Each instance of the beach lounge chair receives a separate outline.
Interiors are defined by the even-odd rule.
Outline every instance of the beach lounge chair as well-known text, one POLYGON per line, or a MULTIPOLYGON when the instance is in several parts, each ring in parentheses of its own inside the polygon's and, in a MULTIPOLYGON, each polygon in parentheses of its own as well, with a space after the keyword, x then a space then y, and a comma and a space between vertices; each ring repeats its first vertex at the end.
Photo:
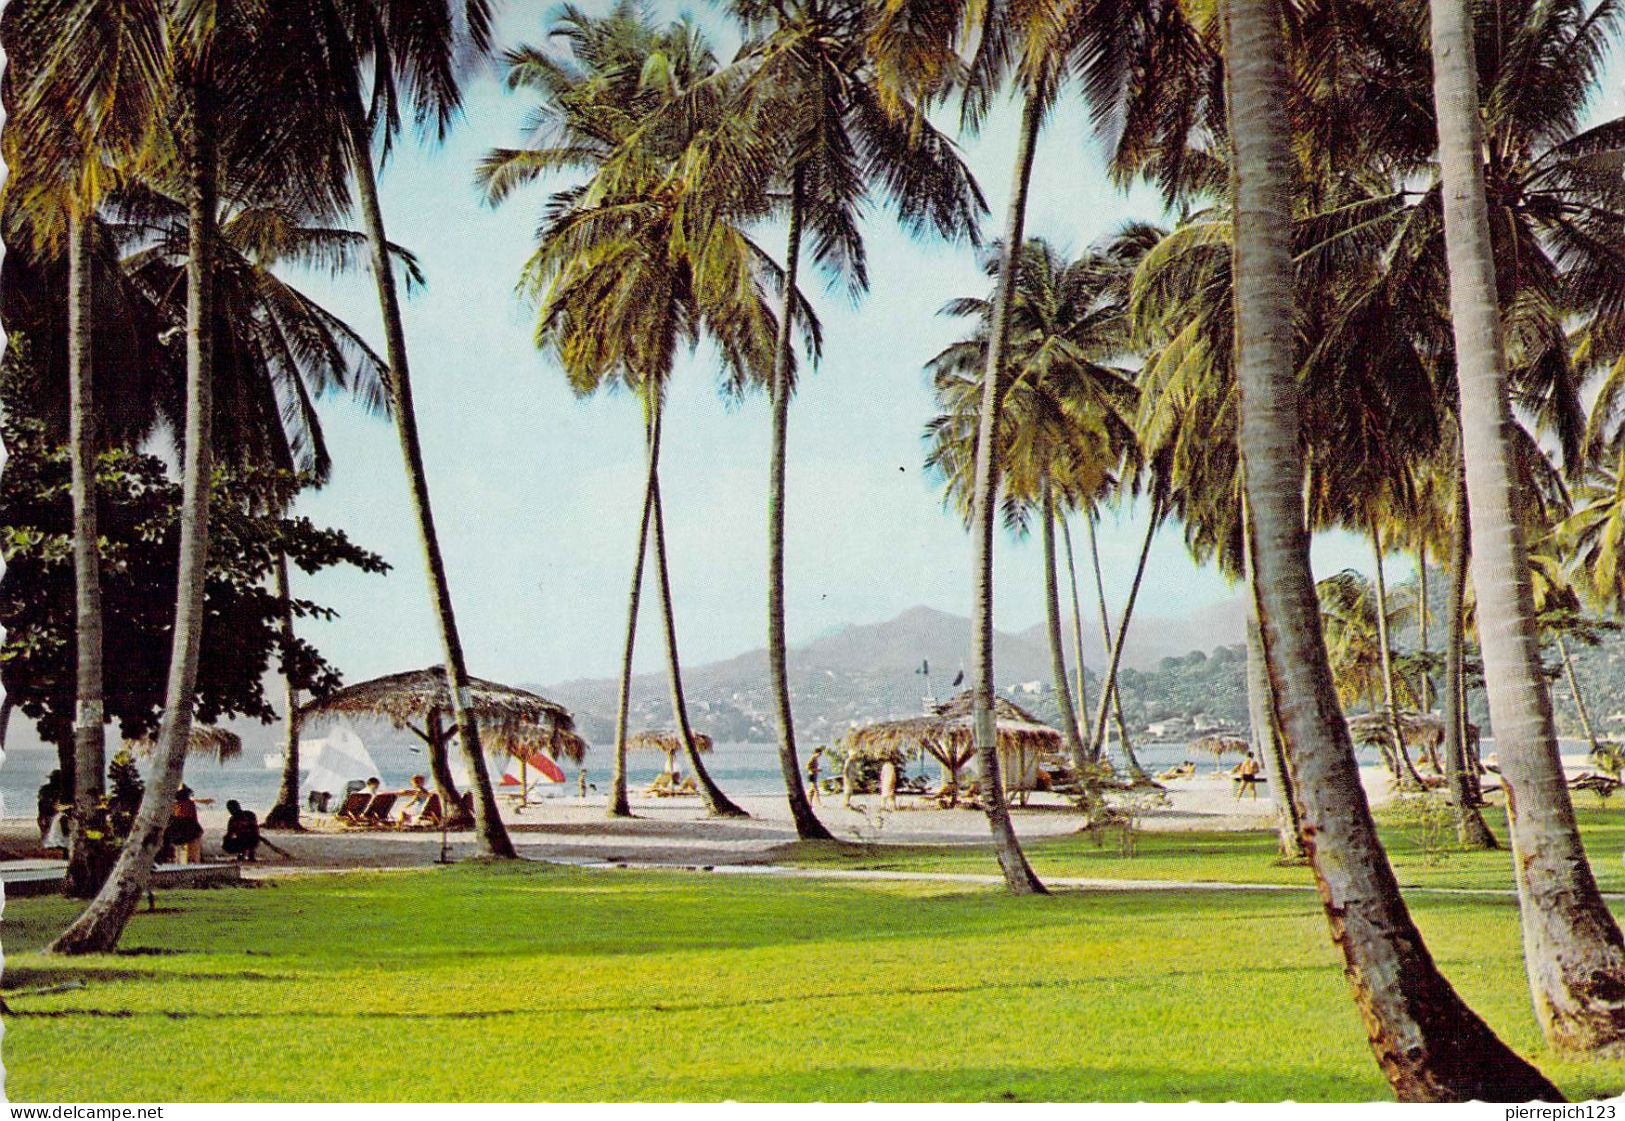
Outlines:
POLYGON ((380 826, 389 824, 389 815, 397 799, 397 795, 393 793, 380 793, 372 798, 361 816, 361 821, 366 825, 380 826))
POLYGON ((412 820, 412 825, 434 828, 439 828, 443 815, 443 805, 439 793, 431 793, 421 809, 412 820))
POLYGON ((341 820, 359 823, 362 819, 362 815, 366 810, 373 799, 372 795, 363 790, 348 794, 334 816, 341 820))

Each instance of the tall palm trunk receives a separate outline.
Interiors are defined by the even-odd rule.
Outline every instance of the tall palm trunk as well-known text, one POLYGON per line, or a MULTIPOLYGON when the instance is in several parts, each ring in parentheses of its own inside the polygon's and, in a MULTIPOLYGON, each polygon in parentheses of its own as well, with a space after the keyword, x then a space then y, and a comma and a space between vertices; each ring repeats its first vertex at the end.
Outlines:
POLYGON ((1487 691, 1504 784, 1523 924, 1525 961, 1538 1019, 1550 1044, 1573 1051, 1625 1053, 1625 938, 1602 900, 1583 849, 1561 763, 1549 693, 1541 671, 1538 633, 1519 511, 1518 482, 1509 439, 1512 418, 1485 187, 1471 8, 1466 0, 1432 0, 1435 101, 1464 454, 1473 525, 1473 572, 1487 691))
POLYGON ((349 127, 358 192, 384 324, 392 408, 406 471, 441 643, 453 719, 474 795, 475 826, 483 856, 510 860, 517 855, 501 818, 469 696, 468 673, 433 515, 414 408, 405 334, 371 156, 370 133, 362 106, 357 99, 349 107, 349 127))
MULTIPOLYGON (((295 830, 301 830, 299 796, 300 754, 299 691, 294 685, 292 678, 284 668, 283 677, 285 714, 284 721, 283 769, 276 801, 264 819, 267 827, 295 830)), ((285 658, 292 649, 295 636, 287 554, 278 552, 275 569, 276 589, 281 615, 279 624, 285 658)))
POLYGON ((48 947, 49 952, 67 954, 112 952, 150 880, 154 861, 170 819, 189 746, 198 663, 204 625, 212 463, 213 297, 212 257, 216 219, 217 165, 211 89, 207 77, 193 76, 186 93, 188 233, 187 294, 185 336, 186 404, 176 612, 164 710, 161 718, 155 761, 132 830, 109 876, 87 909, 48 947))
POLYGON ((617 708, 616 732, 611 785, 607 811, 609 817, 631 817, 627 785, 627 752, 634 653, 645 561, 656 493, 659 431, 659 407, 646 392, 643 399, 646 428, 646 474, 636 552, 629 594, 617 708))
POLYGON ((798 165, 792 175, 782 306, 770 388, 772 427, 768 505, 768 652, 773 706, 778 733, 780 763, 792 818, 800 839, 833 840, 833 836, 814 813, 804 788, 797 752, 788 680, 784 573, 787 440, 795 298, 801 248, 804 201, 803 173, 798 165))
POLYGON ((1076 695, 1074 711, 1079 722, 1077 726, 1079 735, 1085 742, 1091 738, 1087 722, 1088 704, 1083 642, 1083 628, 1073 549, 1068 520, 1062 517, 1061 525, 1071 597, 1073 642, 1076 661, 1075 670, 1076 695))
POLYGON ((1444 723, 1443 766, 1447 793, 1454 810, 1459 843, 1469 850, 1490 850, 1500 847, 1479 810, 1480 799, 1476 787, 1476 760, 1471 756, 1466 742, 1464 652, 1465 604, 1471 543, 1468 496, 1466 490, 1464 469, 1458 454, 1449 578, 1449 601, 1446 642, 1446 675, 1441 717, 1444 723))
POLYGON ((1276 716, 1286 738, 1288 759, 1320 896, 1376 1060, 1401 1101, 1559 1099, 1557 1088, 1491 1032, 1439 973, 1408 912, 1370 815, 1351 741, 1336 696, 1321 629, 1304 520, 1301 414, 1293 351, 1293 267, 1289 242, 1293 166, 1285 107, 1287 83, 1281 0, 1228 0, 1227 51, 1236 188, 1233 249, 1237 371, 1241 394, 1240 439, 1255 577, 1252 581, 1276 716))
POLYGON ((1601 748, 1586 705, 1579 687, 1572 659, 1562 636, 1557 634, 1555 640, 1564 669, 1566 681, 1591 754, 1595 756, 1601 748))
POLYGON ((73 510, 73 551, 76 597, 76 703, 74 725, 73 811, 70 817, 69 860, 64 882, 64 894, 83 900, 94 896, 101 886, 93 843, 84 834, 104 787, 105 751, 103 708, 103 632, 96 502, 96 421, 93 393, 93 338, 90 240, 94 233, 91 219, 76 215, 70 219, 68 316, 69 368, 69 439, 71 450, 71 498, 73 510))
MULTIPOLYGON (((1116 698, 1117 678, 1125 642, 1148 560, 1150 548, 1162 519, 1163 511, 1160 499, 1153 499, 1147 528, 1138 559, 1135 573, 1117 630, 1110 643, 1110 654, 1095 722, 1095 739, 1091 747, 1092 755, 1098 759, 1103 749, 1108 702, 1116 698)), ((1126 761, 1134 778, 1139 781, 1147 777, 1133 755, 1124 726, 1120 723, 1119 732, 1126 761)), ((1102 620, 1106 617, 1103 605, 1102 620)))
MULTIPOLYGON (((702 761, 689 719, 683 685, 670 586, 658 474, 656 470, 652 483, 652 513, 653 546, 668 668, 668 678, 675 724, 686 757, 711 817, 749 817, 748 813, 732 801, 715 782, 702 761)), ((660 419, 657 412, 651 444, 658 445, 660 419)))
POLYGON ((1077 718, 1072 705, 1062 637, 1055 541, 1055 512, 1051 479, 1046 472, 1041 484, 1042 534, 1045 588, 1046 632, 1051 660, 1052 678, 1059 708, 1059 717, 1064 739, 1074 767, 1081 773, 1087 764, 1086 747, 1079 733, 1077 718))
POLYGON ((1026 92, 1018 140, 1011 193, 1002 240, 983 382, 973 491, 973 701, 974 743, 980 766, 980 783, 995 850, 1007 887, 1016 895, 1047 892, 1029 865, 1014 830, 1004 792, 997 749, 993 644, 993 567, 994 523, 999 491, 999 454, 996 445, 1004 384, 1011 309, 1024 236, 1025 211, 1037 140, 1043 116, 1043 90, 1036 81, 1026 92))
POLYGON ((1244 575, 1247 583, 1246 628, 1248 713, 1251 742, 1262 761, 1277 817, 1278 847, 1283 861, 1300 864, 1308 859, 1302 833, 1302 823, 1283 742, 1275 717, 1276 707, 1270 693, 1271 686, 1257 611, 1256 568, 1251 553, 1250 514, 1242 502, 1244 575))
POLYGON ((1383 686, 1384 720, 1397 766, 1396 777, 1402 786, 1408 785, 1418 789, 1425 789, 1425 785, 1414 767, 1400 726, 1392 651, 1391 634, 1388 619, 1388 603, 1383 552, 1378 527, 1373 523, 1371 530, 1375 569, 1376 607, 1380 666, 1383 686))

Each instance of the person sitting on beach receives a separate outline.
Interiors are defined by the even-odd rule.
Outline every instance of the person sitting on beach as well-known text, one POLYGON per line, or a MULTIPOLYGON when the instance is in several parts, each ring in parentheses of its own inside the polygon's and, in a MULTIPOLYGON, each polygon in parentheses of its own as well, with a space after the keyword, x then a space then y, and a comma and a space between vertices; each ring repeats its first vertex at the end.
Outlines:
POLYGON ((1235 786, 1234 798, 1240 799, 1244 793, 1250 793, 1256 800, 1257 794, 1257 787, 1260 783, 1260 766, 1253 753, 1248 751, 1245 757, 1234 770, 1235 786))
POLYGON ((411 777, 409 787, 399 792, 397 796, 404 801, 400 808, 400 821, 406 823, 418 817, 427 805, 431 792, 426 788, 426 775, 416 774, 411 777))
POLYGON ((170 820, 165 832, 164 844, 173 849, 177 863, 195 864, 201 862, 201 842, 203 831, 198 818, 198 809, 191 789, 183 784, 177 792, 170 820))
POLYGON ((228 816, 222 847, 225 852, 240 861, 246 860, 252 862, 257 860, 257 850, 261 842, 260 829, 257 815, 250 811, 244 810, 236 800, 228 800, 226 804, 228 816))
POLYGON ((66 790, 60 770, 53 770, 39 789, 37 800, 37 822, 43 847, 48 849, 61 846, 48 843, 58 839, 57 834, 66 834, 64 829, 55 828, 63 812, 65 803, 71 802, 71 793, 66 790))
POLYGON ((820 790, 820 773, 824 751, 823 746, 817 746, 809 757, 806 764, 809 798, 811 802, 817 803, 821 801, 820 790))

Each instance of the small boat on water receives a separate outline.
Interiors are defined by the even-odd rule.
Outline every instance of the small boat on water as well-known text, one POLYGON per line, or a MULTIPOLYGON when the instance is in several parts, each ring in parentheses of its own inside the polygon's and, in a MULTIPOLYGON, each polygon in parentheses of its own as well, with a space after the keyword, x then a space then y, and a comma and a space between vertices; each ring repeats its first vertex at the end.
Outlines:
POLYGON ((264 769, 268 771, 281 770, 284 762, 282 752, 266 752, 262 757, 262 764, 264 769))

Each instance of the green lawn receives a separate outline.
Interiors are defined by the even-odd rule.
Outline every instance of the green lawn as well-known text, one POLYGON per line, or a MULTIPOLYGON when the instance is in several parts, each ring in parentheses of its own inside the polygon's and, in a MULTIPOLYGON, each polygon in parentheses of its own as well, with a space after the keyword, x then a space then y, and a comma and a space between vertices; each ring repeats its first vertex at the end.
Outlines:
MULTIPOLYGON (((1313 885, 1309 868, 1276 864, 1276 843, 1272 832, 1139 833, 1137 856, 1125 859, 1116 840, 1074 834, 1027 842, 1024 847, 1040 876, 1313 885)), ((1419 828, 1397 824, 1391 814, 1379 814, 1383 841, 1403 888, 1513 890, 1510 852, 1469 852, 1425 846, 1419 828)), ((920 872, 997 873, 990 848, 984 845, 922 846, 827 844, 789 845, 775 855, 776 861, 811 867, 863 868, 920 872)), ((1577 810, 1584 839, 1600 888, 1625 894, 1625 805, 1617 797, 1612 808, 1599 808, 1592 794, 1577 795, 1577 810)), ((1486 808, 1484 816, 1504 846, 1507 838, 1504 809, 1486 808)))
MULTIPOLYGON (((117 957, 62 962, 33 953, 72 913, 61 899, 14 900, 4 910, 7 990, 83 980, 83 991, 14 997, 4 1045, 13 1100, 642 1099, 1245 1099, 1360 1100, 1385 1097, 1312 894, 1075 893, 1020 901, 980 885, 819 881, 469 865, 444 870, 295 878, 255 890, 165 893, 158 915, 138 914, 117 957)), ((1417 917, 1443 967, 1492 1025, 1576 1097, 1625 1091, 1625 1066, 1556 1062, 1540 1048, 1521 972, 1515 907, 1507 900, 1430 895, 1417 899, 1417 917)))

